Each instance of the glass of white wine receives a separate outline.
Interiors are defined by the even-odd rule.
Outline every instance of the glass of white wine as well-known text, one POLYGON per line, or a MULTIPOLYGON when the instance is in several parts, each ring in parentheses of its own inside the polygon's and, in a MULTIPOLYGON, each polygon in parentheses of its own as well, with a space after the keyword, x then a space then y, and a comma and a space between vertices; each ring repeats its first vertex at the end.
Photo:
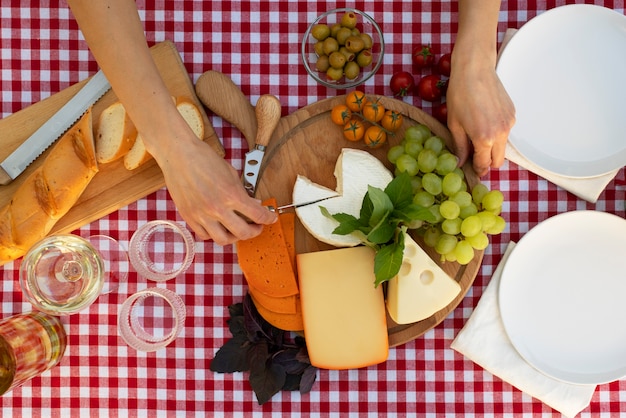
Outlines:
POLYGON ((46 237, 34 245, 23 258, 20 265, 20 285, 25 296, 36 309, 54 315, 70 315, 87 308, 103 293, 108 293, 114 290, 126 279, 129 267, 127 253, 115 239, 101 235, 96 235, 86 238, 70 234, 60 234, 46 237))

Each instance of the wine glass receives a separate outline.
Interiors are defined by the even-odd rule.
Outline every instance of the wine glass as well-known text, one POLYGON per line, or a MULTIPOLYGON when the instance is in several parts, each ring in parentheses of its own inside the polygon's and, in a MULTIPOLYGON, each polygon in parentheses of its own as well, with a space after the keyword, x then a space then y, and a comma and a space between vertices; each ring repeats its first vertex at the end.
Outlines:
POLYGON ((41 311, 54 315, 70 315, 87 308, 103 293, 108 293, 114 290, 126 279, 128 272, 128 257, 126 251, 112 238, 102 235, 96 235, 85 238, 70 234, 59 234, 44 238, 34 245, 22 259, 19 274, 22 291, 34 307, 41 311))

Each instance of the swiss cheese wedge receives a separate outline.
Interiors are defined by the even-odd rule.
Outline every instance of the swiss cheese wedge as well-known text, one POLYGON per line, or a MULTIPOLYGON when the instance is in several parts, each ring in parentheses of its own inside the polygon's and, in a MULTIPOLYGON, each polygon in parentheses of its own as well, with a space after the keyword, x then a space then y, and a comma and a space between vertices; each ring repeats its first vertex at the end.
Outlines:
POLYGON ((404 324, 416 322, 424 319, 447 306, 461 291, 460 285, 438 266, 422 248, 414 241, 410 235, 405 233, 405 245, 401 269, 397 276, 388 281, 387 294, 387 307, 391 318, 398 324, 404 324))
POLYGON ((384 297, 382 286, 374 287, 374 251, 368 247, 358 246, 331 250, 298 254, 297 261, 304 330, 308 353, 312 366, 328 369, 350 369, 364 367, 384 362, 387 358, 389 346, 384 297))

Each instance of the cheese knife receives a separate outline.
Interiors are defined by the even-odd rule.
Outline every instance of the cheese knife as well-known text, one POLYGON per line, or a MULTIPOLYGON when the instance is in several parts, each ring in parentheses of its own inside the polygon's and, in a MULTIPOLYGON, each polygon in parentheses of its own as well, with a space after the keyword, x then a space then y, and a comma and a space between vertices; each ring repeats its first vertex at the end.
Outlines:
POLYGON ((48 120, 42 125, 14 151, 0 163, 0 185, 8 184, 18 177, 29 165, 61 136, 96 102, 110 89, 110 85, 103 72, 99 71, 64 105, 48 120))
POLYGON ((262 95, 258 100, 256 104, 255 111, 257 119, 257 131, 254 148, 246 154, 243 175, 243 183, 244 187, 250 196, 254 196, 256 191, 256 187, 265 150, 280 119, 281 115, 281 105, 279 100, 273 95, 262 95))
MULTIPOLYGON (((332 198, 339 197, 339 193, 338 195, 329 196, 311 201, 304 202, 300 203, 292 203, 284 205, 278 207, 270 206, 272 205, 264 206, 270 211, 279 214, 283 213, 288 210, 295 209, 306 206, 318 203, 332 198)), ((245 216, 238 214, 242 217, 249 223, 255 223, 245 216)))

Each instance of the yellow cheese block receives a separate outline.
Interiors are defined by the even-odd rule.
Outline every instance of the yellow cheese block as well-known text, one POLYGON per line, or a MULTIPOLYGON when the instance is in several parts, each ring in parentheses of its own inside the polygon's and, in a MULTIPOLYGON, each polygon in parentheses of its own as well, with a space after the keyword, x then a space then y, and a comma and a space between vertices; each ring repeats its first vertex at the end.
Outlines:
POLYGON ((409 235, 405 233, 405 246, 402 265, 399 274, 388 282, 387 293, 387 307, 390 316, 397 324, 406 324, 416 322, 429 317, 436 312, 445 307, 462 291, 460 285, 440 268, 430 257, 409 235))
POLYGON ((382 286, 374 287, 374 250, 361 246, 309 253, 297 254, 297 262, 304 333, 311 364, 319 368, 332 369, 350 369, 370 366, 387 360, 389 347, 384 299, 382 286))

